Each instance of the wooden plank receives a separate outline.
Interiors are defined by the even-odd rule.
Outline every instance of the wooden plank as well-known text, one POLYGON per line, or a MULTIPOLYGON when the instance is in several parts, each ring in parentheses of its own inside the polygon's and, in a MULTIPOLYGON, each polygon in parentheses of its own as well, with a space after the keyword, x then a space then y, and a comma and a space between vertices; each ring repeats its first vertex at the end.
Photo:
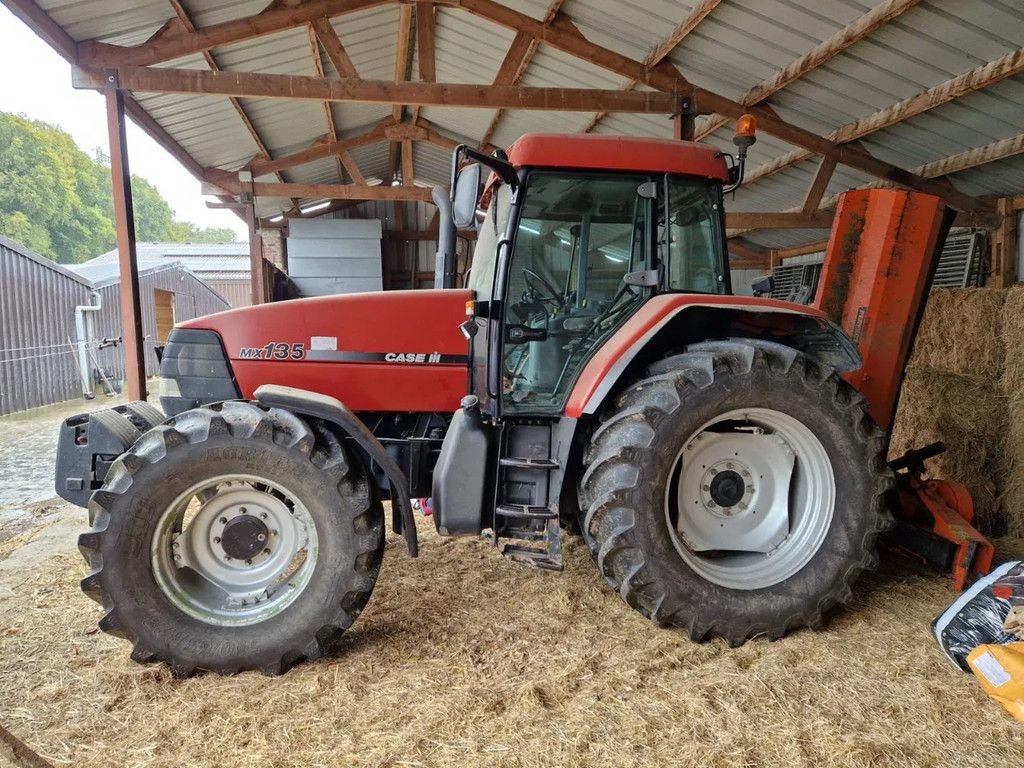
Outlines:
POLYGON ((355 184, 360 185, 366 185, 366 181, 364 176, 358 165, 352 157, 349 151, 344 150, 337 154, 343 166, 355 184))
POLYGON ((92 40, 79 43, 79 63, 94 67, 106 67, 124 65, 149 65, 278 32, 307 24, 321 17, 333 17, 390 3, 392 0, 310 0, 299 5, 274 6, 255 15, 208 26, 194 32, 165 36, 134 47, 115 46, 92 40))
POLYGON ((833 220, 833 213, 826 211, 816 211, 811 213, 795 212, 726 212, 726 229, 800 229, 831 228, 833 220))
MULTIPOLYGON (((747 91, 740 100, 745 105, 758 104, 830 60, 920 3, 920 0, 888 0, 875 6, 866 13, 773 75, 747 91)), ((696 139, 701 140, 727 123, 729 119, 713 114, 703 125, 696 139)))
POLYGON ((406 187, 410 187, 414 186, 415 176, 413 149, 413 142, 407 139, 401 142, 402 181, 406 187))
POLYGON ((592 111, 596 104, 609 111, 657 114, 671 114, 675 108, 676 95, 670 93, 638 91, 634 92, 578 88, 555 88, 474 84, 424 83, 351 79, 339 80, 305 76, 163 68, 125 67, 102 74, 78 68, 73 69, 73 84, 78 88, 94 88, 103 85, 106 74, 115 76, 121 87, 128 90, 163 93, 182 93, 292 100, 303 100, 484 108, 508 107, 525 110, 592 111))
MULTIPOLYGON (((256 182, 250 185, 256 197, 281 197, 305 199, 340 200, 412 200, 428 202, 432 201, 430 188, 421 187, 409 187, 385 185, 351 185, 303 183, 256 182)), ((219 186, 235 192, 250 188, 249 184, 242 185, 236 180, 232 181, 226 174, 213 183, 219 186)))
POLYGON ((347 77, 358 78, 358 72, 329 19, 325 18, 314 19, 310 25, 317 40, 340 77, 347 77))
MULTIPOLYGON (((320 42, 318 33, 314 23, 308 27, 308 41, 316 75, 320 77, 325 77, 325 69, 321 53, 322 46, 320 42)), ((329 140, 337 140, 337 130, 334 118, 331 102, 323 101, 322 106, 329 140)), ((335 165, 339 181, 344 181, 343 166, 339 157, 335 155, 335 165)), ((330 26, 329 22, 325 19, 320 20, 330 26)), ((279 181, 285 180, 278 174, 279 181)), ((333 27, 329 31, 333 34, 333 27)), ((330 36, 326 31, 325 36, 330 36)))
POLYGON ((997 212, 1001 219, 992 236, 992 265, 986 284, 988 286, 1005 288, 1010 286, 1016 281, 1017 241, 1019 234, 1017 230, 1017 214, 1014 208, 1012 198, 1003 198, 998 201, 997 212))
POLYGON ((435 20, 435 8, 433 4, 428 2, 419 5, 416 10, 417 53, 419 79, 424 82, 436 82, 435 20))
MULTIPOLYGON (((981 90, 1009 77, 1024 73, 1024 49, 1017 49, 993 61, 969 71, 913 96, 841 127, 830 135, 829 141, 835 144, 845 144, 901 122, 932 109, 956 100, 970 93, 981 90)), ((788 153, 752 170, 748 175, 748 182, 767 177, 793 165, 805 161, 814 154, 824 154, 827 150, 821 151, 805 147, 788 153)))
POLYGON ((818 209, 822 198, 827 189, 837 164, 835 157, 830 154, 822 157, 817 170, 810 186, 807 191, 801 210, 806 213, 814 211, 818 209))
MULTIPOLYGON (((524 75, 539 47, 539 40, 524 32, 517 32, 511 44, 493 81, 493 85, 516 85, 524 75)), ((491 146, 491 140, 504 114, 504 109, 497 109, 480 143, 481 148, 485 149, 491 146)), ((557 17, 565 0, 555 0, 549 5, 544 21, 549 24, 557 17)))
MULTIPOLYGON (((412 35, 413 13, 413 6, 405 4, 399 6, 399 31, 396 46, 396 56, 394 72, 394 78, 395 82, 408 80, 413 53, 412 35)), ((399 102, 393 98, 388 101, 393 104, 392 116, 393 122, 401 122, 404 102, 399 102)), ((397 167, 392 167, 392 177, 397 170, 397 167)))
POLYGON ((318 143, 298 152, 270 160, 254 160, 249 163, 249 170, 256 176, 262 176, 284 169, 294 167, 318 160, 330 157, 352 149, 384 141, 385 124, 379 124, 367 132, 343 139, 318 143))
MULTIPOLYGON (((993 210, 993 203, 949 190, 943 185, 929 182, 889 163, 877 159, 859 147, 836 147, 833 141, 787 122, 763 105, 748 106, 701 88, 695 88, 692 97, 701 112, 717 112, 728 118, 736 118, 747 112, 754 114, 762 131, 814 154, 825 154, 835 150, 839 162, 877 177, 893 181, 903 186, 941 195, 951 204, 963 210, 980 211, 993 210)), ((526 32, 550 46, 658 90, 679 93, 681 75, 672 67, 647 67, 642 63, 589 41, 574 28, 556 23, 546 24, 492 0, 453 0, 461 7, 476 15, 513 30, 526 32)), ((684 88, 680 98, 689 98, 684 88)), ((674 113, 679 110, 672 108, 668 113, 674 113)))
MULTIPOLYGON (((702 22, 721 4, 721 0, 701 0, 662 42, 646 57, 645 62, 650 67, 656 66, 666 59, 677 46, 702 22)), ((602 121, 608 116, 609 112, 603 111, 597 113, 584 132, 590 132, 602 121)), ((677 139, 688 140, 693 138, 685 124, 680 124, 677 139)), ((636 79, 631 79, 623 86, 623 90, 631 90, 636 87, 637 83, 636 79)))

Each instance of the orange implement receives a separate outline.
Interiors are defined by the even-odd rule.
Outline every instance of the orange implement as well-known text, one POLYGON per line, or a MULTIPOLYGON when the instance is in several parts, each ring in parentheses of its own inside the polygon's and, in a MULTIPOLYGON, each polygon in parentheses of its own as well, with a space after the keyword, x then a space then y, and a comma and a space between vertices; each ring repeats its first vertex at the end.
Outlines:
POLYGON ((978 577, 991 571, 994 552, 993 545, 971 525, 974 515, 973 502, 967 488, 956 482, 923 478, 924 460, 940 454, 946 448, 940 443, 935 443, 918 450, 911 451, 891 463, 896 475, 899 503, 896 513, 896 524, 891 538, 897 547, 945 571, 951 572, 955 590, 961 591, 978 577))
POLYGON ((903 373, 923 311, 926 291, 953 216, 939 197, 901 190, 861 190, 845 193, 840 199, 826 254, 815 305, 855 340, 863 359, 863 367, 843 377, 867 399, 872 417, 883 429, 890 430, 896 410, 903 373))

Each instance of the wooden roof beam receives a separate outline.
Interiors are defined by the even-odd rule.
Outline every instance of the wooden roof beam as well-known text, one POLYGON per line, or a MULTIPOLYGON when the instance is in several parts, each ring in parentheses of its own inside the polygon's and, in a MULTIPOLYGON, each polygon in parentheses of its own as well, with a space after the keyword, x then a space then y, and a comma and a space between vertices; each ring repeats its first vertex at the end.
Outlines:
MULTIPOLYGON (((1024 49, 1017 49, 993 61, 944 82, 929 89, 839 128, 830 135, 829 141, 836 145, 846 144, 958 99, 968 94, 991 86, 1007 78, 1024 73, 1024 49)), ((749 171, 746 178, 748 183, 764 178, 809 158, 817 153, 801 147, 749 171)))
POLYGON ((255 15, 208 26, 194 32, 170 33, 137 46, 129 47, 106 44, 95 40, 84 41, 78 45, 80 63, 91 66, 149 65, 302 26, 322 17, 334 17, 393 2, 393 0, 310 0, 297 5, 275 5, 255 15))
MULTIPOLYGON (((694 88, 692 92, 698 110, 702 112, 716 112, 728 118, 736 118, 747 112, 754 114, 763 132, 815 154, 834 152, 839 162, 874 176, 912 188, 941 195, 952 205, 963 210, 994 210, 992 201, 973 198, 916 176, 892 164, 876 159, 862 148, 854 146, 836 147, 834 141, 787 122, 763 106, 748 106, 701 88, 694 88)), ((681 74, 665 62, 658 66, 651 67, 589 41, 573 27, 556 23, 546 24, 493 0, 450 0, 456 5, 476 15, 513 30, 526 32, 548 45, 660 91, 679 93, 681 74)), ((677 107, 668 112, 673 115, 681 110, 677 107)))
MULTIPOLYGON (((519 83, 533 59, 539 47, 539 41, 534 37, 524 32, 517 32, 505 56, 493 81, 493 85, 515 85, 519 83)), ((480 142, 481 150, 490 147, 492 138, 504 114, 504 109, 497 109, 480 142)), ((550 23, 557 17, 565 0, 553 0, 548 9, 544 19, 545 23, 550 23)))
POLYGON ((381 123, 362 133, 344 139, 321 141, 293 154, 265 161, 255 160, 250 163, 248 169, 256 176, 263 176, 280 170, 297 166, 338 155, 356 148, 380 142, 385 140, 385 129, 389 123, 381 123))
MULTIPOLYGON (((310 24, 308 28, 308 41, 316 75, 320 77, 325 77, 325 69, 321 53, 322 48, 327 54, 327 45, 323 44, 321 37, 328 40, 330 46, 333 37, 340 49, 341 43, 327 19, 321 19, 310 24)), ((329 140, 336 140, 338 136, 331 103, 325 100, 322 104, 329 140)), ((344 167, 339 156, 335 155, 335 165, 339 181, 345 181, 344 167)), ((334 65, 336 70, 341 66, 345 66, 344 62, 347 56, 341 47, 341 56, 334 65)), ((351 60, 347 63, 351 66, 351 60)))
POLYGON ((223 72, 155 67, 125 67, 100 73, 79 68, 73 68, 73 84, 80 89, 101 87, 109 76, 116 77, 120 87, 127 90, 163 93, 184 93, 273 99, 451 106, 492 109, 502 107, 530 110, 593 111, 595 103, 610 111, 663 114, 671 114, 675 109, 681 94, 659 92, 513 86, 500 87, 478 84, 425 83, 352 79, 334 80, 316 77, 235 72, 223 72))
MULTIPOLYGON (((645 60, 646 66, 656 66, 666 59, 685 38, 721 4, 721 0, 701 0, 691 11, 655 49, 645 60)), ((594 118, 584 131, 586 133, 591 131, 608 116, 609 112, 603 111, 596 114, 594 118)), ((631 90, 636 87, 637 83, 636 79, 631 79, 623 86, 623 90, 631 90)))
MULTIPOLYGON (((824 64, 920 3, 920 0, 886 0, 875 7, 773 75, 747 91, 741 99, 742 104, 749 106, 759 104, 818 67, 824 64)), ((728 118, 717 115, 711 115, 697 134, 698 141, 713 133, 728 122, 728 118)))
POLYGON ((394 186, 384 184, 376 185, 256 182, 242 184, 234 174, 209 168, 209 184, 232 194, 239 194, 250 190, 258 197, 280 197, 319 200, 410 200, 430 202, 432 198, 430 188, 394 186))

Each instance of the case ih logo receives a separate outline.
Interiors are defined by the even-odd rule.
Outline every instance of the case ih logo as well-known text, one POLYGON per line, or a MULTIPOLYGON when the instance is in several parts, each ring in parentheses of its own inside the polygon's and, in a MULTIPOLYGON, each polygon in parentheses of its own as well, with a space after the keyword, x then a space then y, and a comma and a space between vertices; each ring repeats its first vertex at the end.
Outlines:
POLYGON ((385 362, 414 363, 437 363, 441 362, 441 357, 440 353, 396 353, 392 352, 383 354, 385 362))

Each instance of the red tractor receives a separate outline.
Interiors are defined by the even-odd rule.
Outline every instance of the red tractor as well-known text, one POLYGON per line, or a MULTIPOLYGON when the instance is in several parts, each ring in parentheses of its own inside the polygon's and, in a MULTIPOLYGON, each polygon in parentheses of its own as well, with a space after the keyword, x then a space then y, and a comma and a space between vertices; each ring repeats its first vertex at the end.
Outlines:
MULTIPOLYGON (((902 254, 901 269, 918 256, 905 298, 880 329, 900 328, 884 340, 873 315, 850 304, 858 287, 848 231, 833 233, 840 259, 830 282, 833 321, 819 308, 731 295, 723 211, 726 194, 739 184, 751 131, 738 135, 738 158, 688 142, 589 135, 525 135, 507 152, 489 156, 461 146, 454 157, 451 201, 443 200, 438 289, 303 299, 229 311, 178 325, 161 353, 161 412, 141 402, 70 419, 62 426, 56 490, 89 511, 91 527, 78 541, 91 569, 81 588, 105 607, 100 628, 130 641, 137 661, 166 661, 176 675, 258 669, 271 675, 327 652, 364 609, 376 582, 385 544, 384 499, 392 502, 392 525, 417 555, 411 498, 433 496, 433 520, 442 536, 490 534, 506 556, 544 568, 561 569, 560 527, 582 533, 602 574, 628 604, 660 625, 682 626, 695 641, 719 635, 735 646, 758 634, 778 638, 797 627, 821 625, 824 612, 847 599, 858 575, 876 563, 875 542, 891 521, 886 502, 895 481, 886 460, 888 426, 932 255, 941 240, 942 205, 933 199, 897 192, 902 222, 913 203, 926 232, 902 254), (478 228, 468 287, 455 289, 452 249, 456 228, 478 228), (889 381, 874 401, 867 391, 889 381)), ((891 251, 892 242, 869 241, 862 211, 846 220, 864 231, 860 247, 891 251)))

